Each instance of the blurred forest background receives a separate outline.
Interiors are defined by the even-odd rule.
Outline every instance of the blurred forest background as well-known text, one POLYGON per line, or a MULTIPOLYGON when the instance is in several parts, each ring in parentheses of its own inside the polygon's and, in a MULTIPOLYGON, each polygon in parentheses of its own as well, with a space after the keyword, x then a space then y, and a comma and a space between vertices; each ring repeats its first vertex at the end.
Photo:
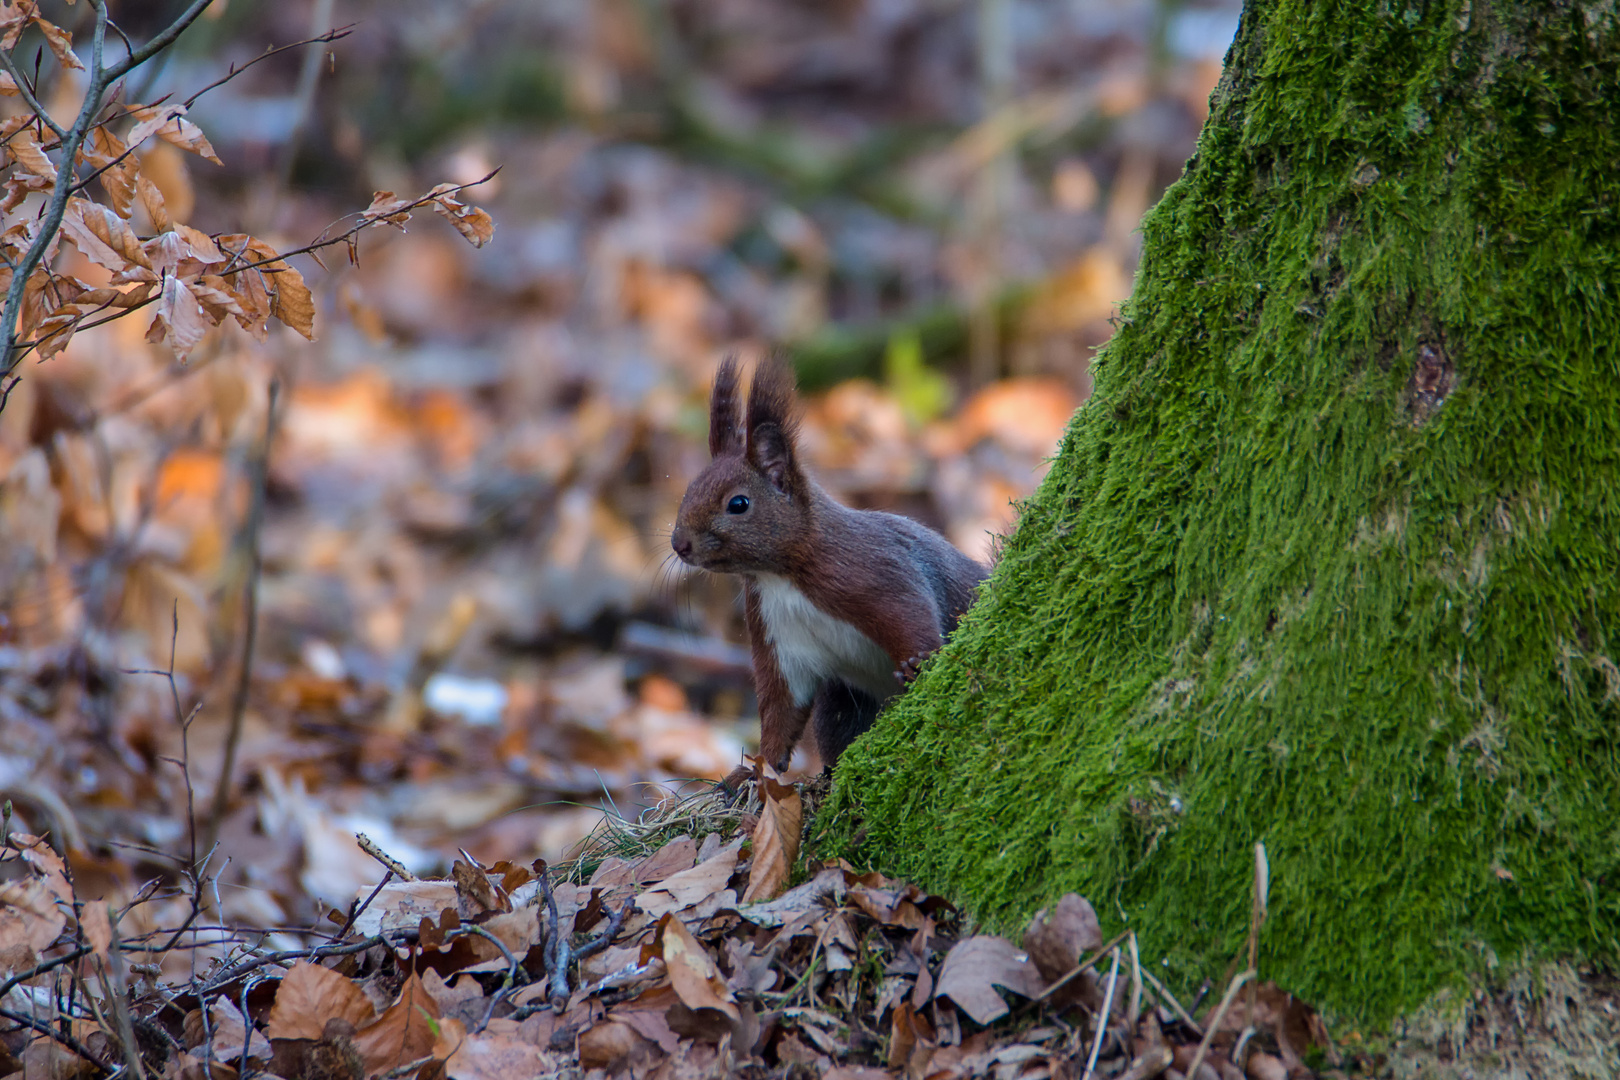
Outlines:
MULTIPOLYGON (((1139 220, 1191 153, 1240 5, 1159 0, 390 0, 218 1, 129 97, 187 96, 270 47, 353 24, 345 39, 279 55, 203 97, 191 111, 225 165, 149 143, 141 163, 177 216, 208 232, 250 231, 286 251, 386 189, 407 195, 500 172, 463 196, 495 217, 495 241, 476 251, 436 217, 361 236, 356 267, 339 248, 295 260, 317 295, 316 343, 277 326, 263 344, 227 324, 178 365, 136 317, 79 333, 59 356, 24 368, 0 415, 0 785, 20 827, 66 846, 81 895, 118 895, 172 868, 188 837, 188 808, 229 859, 217 899, 226 922, 266 927, 303 925, 379 876, 353 840, 362 831, 417 871, 445 866, 460 847, 486 861, 557 857, 613 808, 630 815, 685 778, 723 776, 757 733, 735 582, 685 578, 670 561, 666 536, 685 485, 705 464, 707 383, 721 354, 788 346, 809 392, 805 445, 814 472, 844 501, 916 515, 982 558, 1033 486, 1090 383, 1088 362, 1131 287, 1139 220), (212 810, 234 714, 243 730, 222 815, 212 810)), ((167 24, 174 4, 115 3, 112 13, 137 38, 167 24)), ((132 910, 125 935, 182 923, 185 899, 132 910)), ((74 85, 45 83, 46 106, 65 115, 77 106, 74 85)), ((50 5, 54 18, 83 34, 85 6, 50 5)))

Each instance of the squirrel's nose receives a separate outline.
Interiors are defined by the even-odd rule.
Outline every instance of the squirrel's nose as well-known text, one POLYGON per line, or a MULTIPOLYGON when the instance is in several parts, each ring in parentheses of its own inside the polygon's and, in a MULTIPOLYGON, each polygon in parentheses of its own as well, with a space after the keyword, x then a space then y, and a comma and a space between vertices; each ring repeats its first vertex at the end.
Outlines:
POLYGON ((690 537, 682 533, 677 533, 672 535, 671 541, 672 547, 677 556, 684 560, 692 554, 693 546, 690 537))

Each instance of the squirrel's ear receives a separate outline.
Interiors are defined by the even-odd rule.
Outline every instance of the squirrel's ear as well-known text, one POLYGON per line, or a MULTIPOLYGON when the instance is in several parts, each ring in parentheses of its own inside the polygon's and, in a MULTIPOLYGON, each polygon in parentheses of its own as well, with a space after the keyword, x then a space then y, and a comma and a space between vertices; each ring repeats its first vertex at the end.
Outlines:
POLYGON ((760 424, 748 432, 748 460, 777 490, 791 495, 797 487, 798 471, 794 456, 794 446, 791 436, 775 422, 760 424))
POLYGON ((710 415, 709 446, 712 458, 739 453, 743 450, 738 385, 738 366, 734 356, 727 356, 721 363, 714 380, 711 398, 710 415))
POLYGON ((760 363, 756 369, 749 393, 747 427, 747 455, 751 464, 765 475, 778 490, 789 494, 798 486, 799 474, 795 452, 798 418, 793 370, 778 355, 772 355, 760 363))

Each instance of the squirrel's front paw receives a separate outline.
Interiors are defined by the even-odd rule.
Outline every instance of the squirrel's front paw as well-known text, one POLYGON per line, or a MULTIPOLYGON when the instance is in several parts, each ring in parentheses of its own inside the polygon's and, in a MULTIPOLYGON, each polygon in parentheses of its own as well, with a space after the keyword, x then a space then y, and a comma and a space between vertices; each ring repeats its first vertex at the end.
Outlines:
POLYGON ((896 679, 904 685, 908 684, 916 678, 926 657, 918 654, 901 662, 899 670, 894 672, 896 679))

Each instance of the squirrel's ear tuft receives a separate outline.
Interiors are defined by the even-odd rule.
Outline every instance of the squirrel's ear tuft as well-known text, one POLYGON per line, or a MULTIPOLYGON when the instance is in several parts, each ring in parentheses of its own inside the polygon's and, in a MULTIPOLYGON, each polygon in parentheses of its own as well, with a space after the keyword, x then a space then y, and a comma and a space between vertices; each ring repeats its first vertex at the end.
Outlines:
POLYGON ((735 356, 727 356, 722 361, 714 379, 710 410, 709 446, 712 457, 741 453, 743 449, 741 422, 741 403, 738 392, 738 366, 735 356))
POLYGON ((755 371, 749 394, 747 424, 747 454, 750 461, 780 491, 790 493, 799 486, 799 469, 796 461, 795 446, 799 420, 794 374, 787 362, 778 354, 772 354, 760 363, 755 371))

